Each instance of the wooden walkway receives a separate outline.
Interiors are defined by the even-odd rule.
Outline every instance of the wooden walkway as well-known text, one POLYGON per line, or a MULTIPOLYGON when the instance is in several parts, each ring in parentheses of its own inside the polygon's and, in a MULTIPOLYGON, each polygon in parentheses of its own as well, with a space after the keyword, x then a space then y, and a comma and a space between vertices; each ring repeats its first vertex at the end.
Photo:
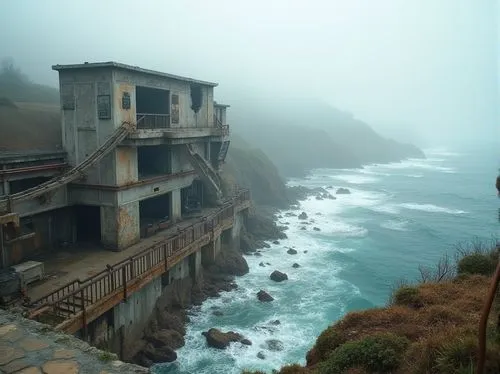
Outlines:
POLYGON ((30 314, 30 318, 48 321, 55 325, 57 330, 74 333, 82 329, 85 335, 87 325, 122 301, 127 299, 129 295, 137 291, 168 270, 183 259, 218 237, 222 231, 232 227, 235 214, 240 211, 250 206, 249 190, 241 190, 236 196, 226 201, 221 208, 207 216, 202 217, 195 223, 173 236, 153 245, 134 255, 84 280, 76 279, 51 292, 45 296, 33 302, 30 314))

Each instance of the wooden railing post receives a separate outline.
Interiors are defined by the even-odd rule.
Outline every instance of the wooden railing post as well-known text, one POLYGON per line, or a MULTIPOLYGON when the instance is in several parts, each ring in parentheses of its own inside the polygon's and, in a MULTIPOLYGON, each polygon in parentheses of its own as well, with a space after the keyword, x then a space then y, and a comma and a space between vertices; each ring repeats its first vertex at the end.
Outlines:
POLYGON ((165 244, 163 245, 164 261, 164 268, 166 272, 168 268, 167 256, 168 258, 167 249, 167 244, 165 244))
POLYGON ((82 301, 82 322, 83 326, 82 331, 84 341, 85 340, 87 340, 87 335, 88 337, 87 330, 87 326, 86 309, 84 296, 83 289, 80 292, 80 297, 82 301))
POLYGON ((124 300, 127 301, 127 297, 128 295, 127 291, 126 274, 126 265, 122 267, 122 280, 124 292, 124 300))

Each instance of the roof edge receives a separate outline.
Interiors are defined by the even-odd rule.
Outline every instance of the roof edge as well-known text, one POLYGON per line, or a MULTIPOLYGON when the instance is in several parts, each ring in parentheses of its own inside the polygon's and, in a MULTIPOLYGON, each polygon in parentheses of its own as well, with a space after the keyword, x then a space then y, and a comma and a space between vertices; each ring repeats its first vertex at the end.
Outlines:
POLYGON ((139 73, 152 75, 160 77, 183 81, 202 85, 215 87, 218 86, 218 83, 200 80, 176 75, 143 68, 136 66, 129 65, 112 61, 106 62, 98 62, 90 63, 86 62, 82 64, 68 64, 62 65, 60 64, 52 65, 52 69, 59 72, 64 70, 81 69, 106 68, 112 68, 125 70, 138 72, 139 73))

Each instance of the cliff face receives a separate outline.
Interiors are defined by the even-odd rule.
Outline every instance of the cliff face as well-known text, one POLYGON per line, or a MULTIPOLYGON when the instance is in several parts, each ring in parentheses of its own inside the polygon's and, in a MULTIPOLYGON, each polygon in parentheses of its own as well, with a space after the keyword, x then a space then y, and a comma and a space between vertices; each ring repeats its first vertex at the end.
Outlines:
POLYGON ((252 194, 252 198, 255 203, 259 205, 266 205, 281 208, 287 207, 290 202, 287 195, 287 189, 284 182, 279 173, 277 168, 262 150, 250 147, 245 141, 237 136, 234 136, 232 141, 224 167, 223 178, 226 184, 225 189, 232 188, 227 185, 236 184, 250 189, 252 194))

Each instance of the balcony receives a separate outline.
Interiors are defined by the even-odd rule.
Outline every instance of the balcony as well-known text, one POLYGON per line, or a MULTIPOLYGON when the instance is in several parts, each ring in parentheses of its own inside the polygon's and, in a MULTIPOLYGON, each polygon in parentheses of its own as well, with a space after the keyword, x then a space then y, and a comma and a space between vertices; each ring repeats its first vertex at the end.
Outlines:
POLYGON ((165 129, 170 128, 170 114, 159 114, 141 113, 137 113, 136 117, 137 129, 151 129, 153 130, 158 129, 165 129))

